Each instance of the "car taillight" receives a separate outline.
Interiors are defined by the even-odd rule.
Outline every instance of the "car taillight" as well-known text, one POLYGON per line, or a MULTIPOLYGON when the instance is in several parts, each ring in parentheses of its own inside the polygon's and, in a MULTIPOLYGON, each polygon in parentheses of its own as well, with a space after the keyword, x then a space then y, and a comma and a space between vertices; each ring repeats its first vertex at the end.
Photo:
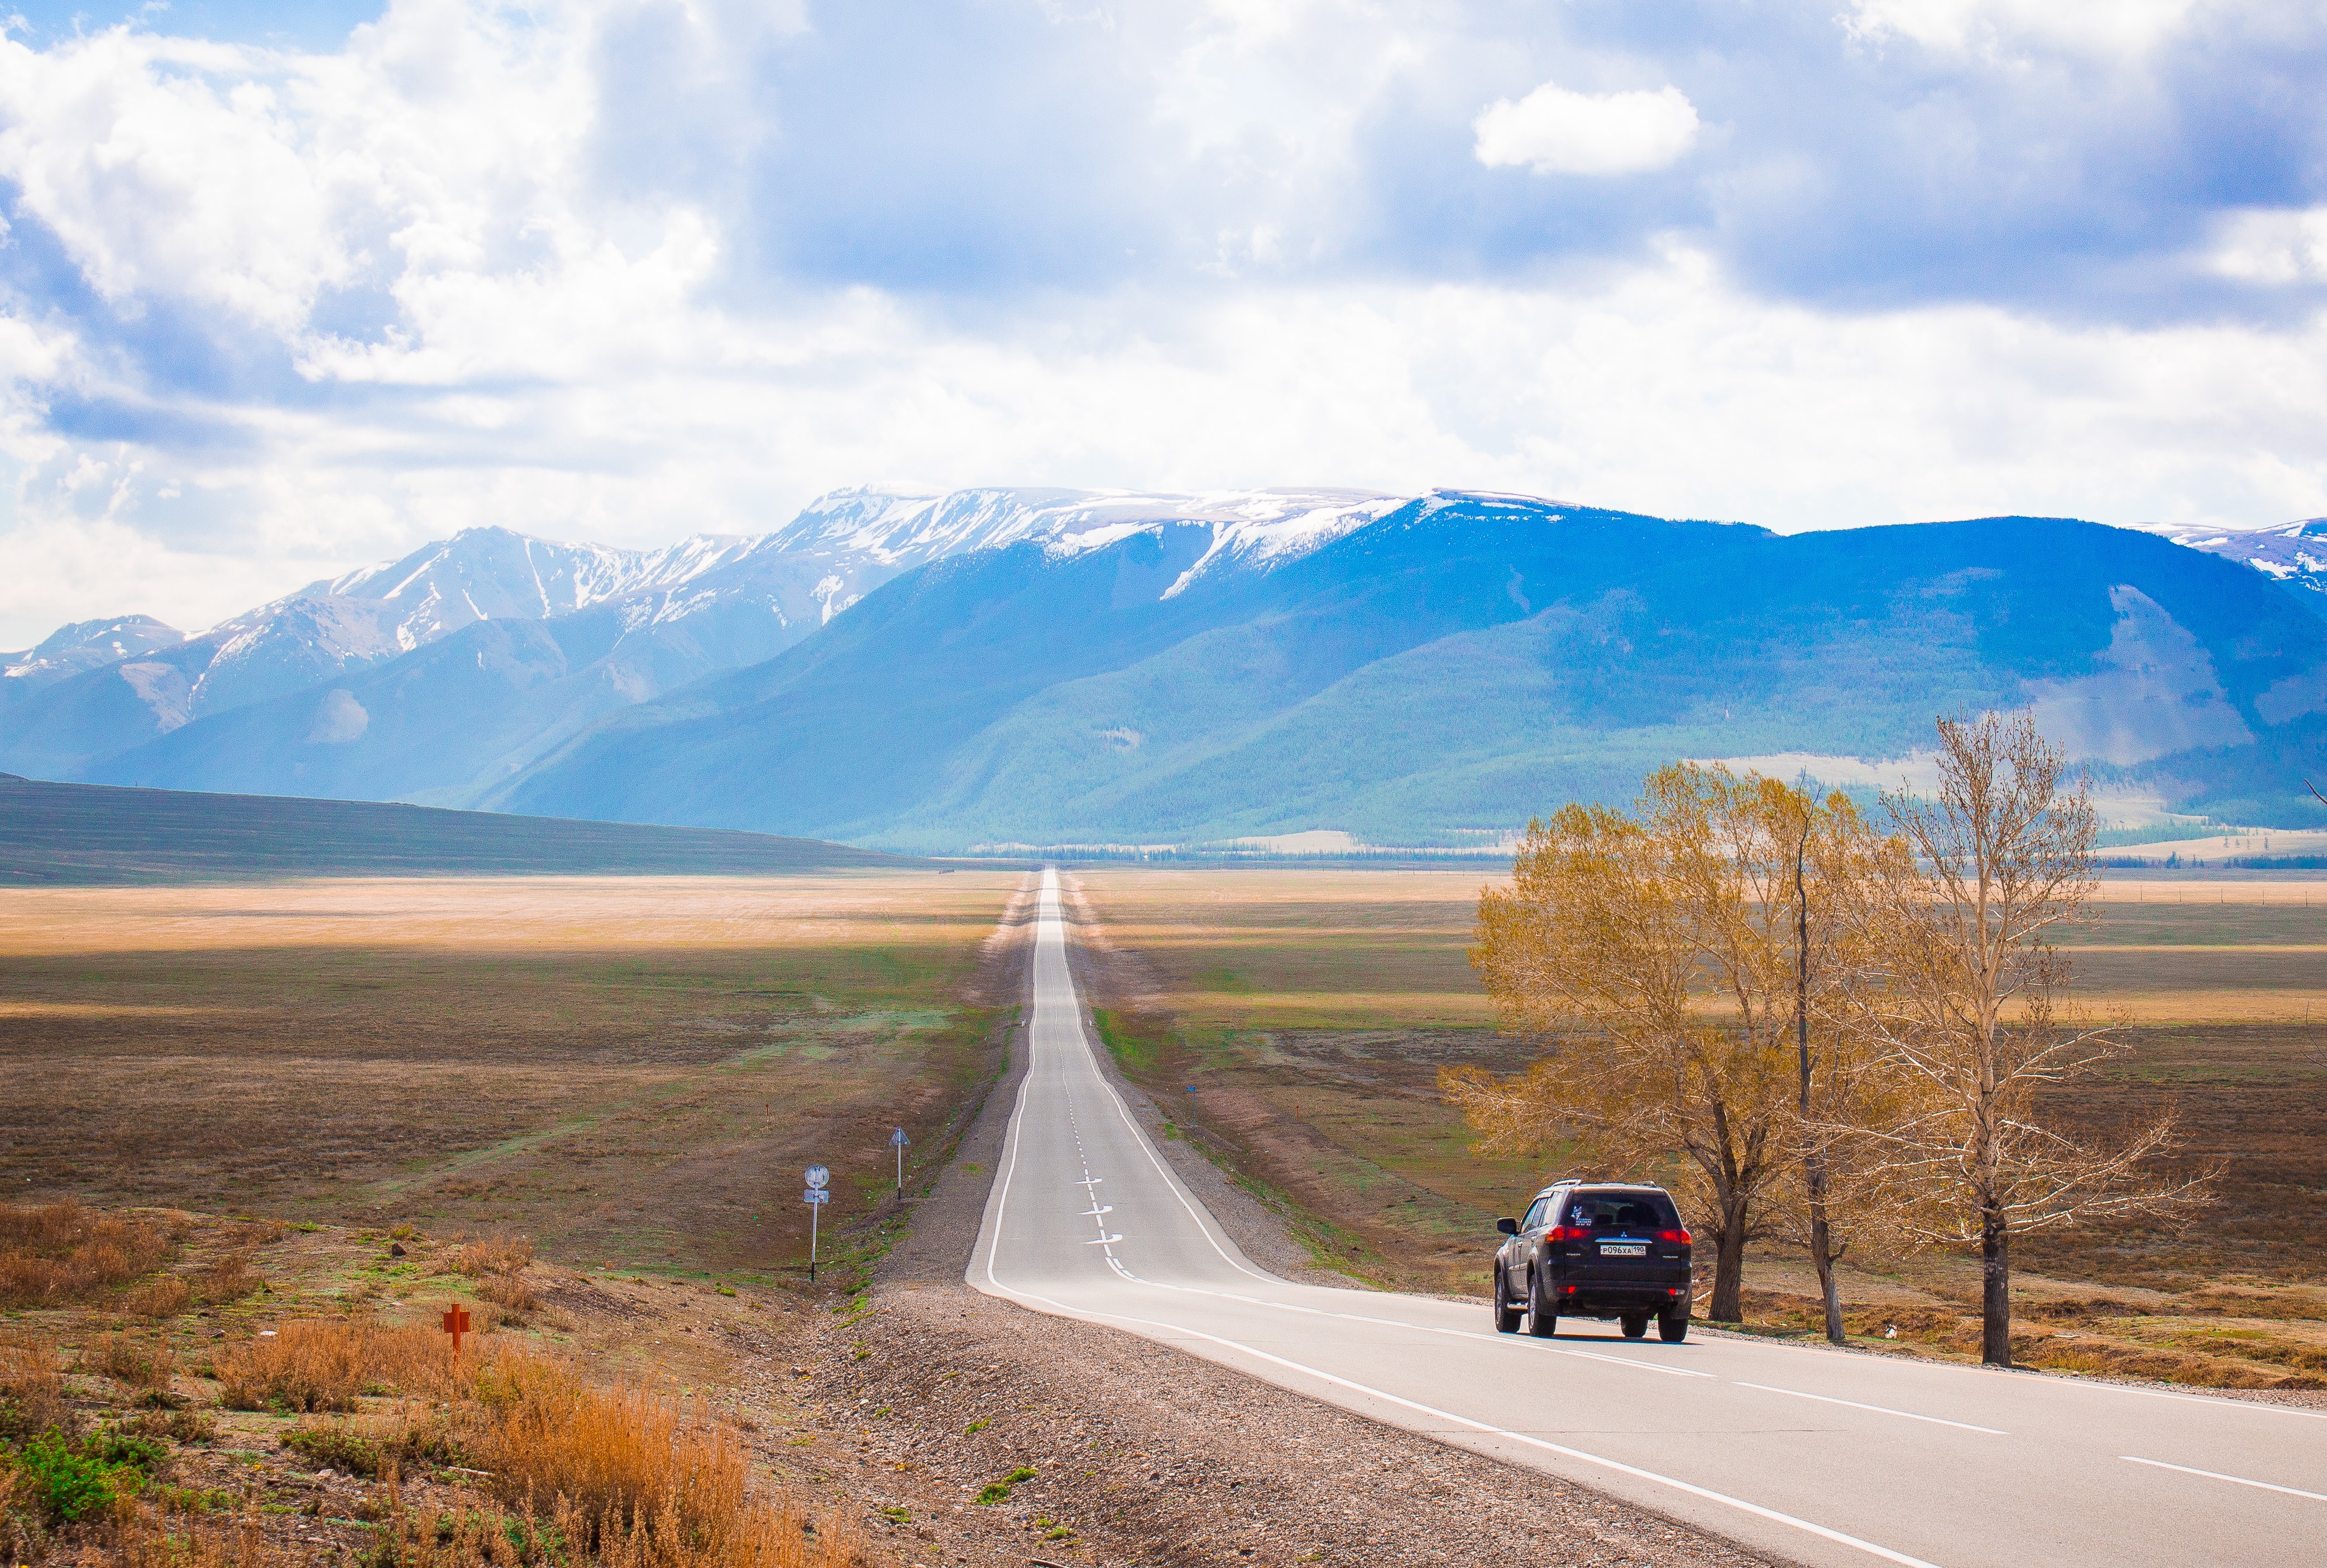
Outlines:
POLYGON ((1689 1246, 1692 1240, 1691 1234, 1687 1229, 1664 1229, 1658 1233, 1658 1240, 1674 1245, 1689 1246))
POLYGON ((1544 1239, 1549 1243, 1579 1242, 1587 1238, 1589 1231, 1584 1227, 1561 1225, 1549 1227, 1545 1233, 1544 1239))

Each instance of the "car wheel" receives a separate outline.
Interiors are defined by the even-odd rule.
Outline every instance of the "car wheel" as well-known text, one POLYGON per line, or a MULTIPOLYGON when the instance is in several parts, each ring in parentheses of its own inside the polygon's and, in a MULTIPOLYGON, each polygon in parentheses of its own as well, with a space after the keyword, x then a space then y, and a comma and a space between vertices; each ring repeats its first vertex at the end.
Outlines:
POLYGON ((1685 1341, 1687 1334, 1689 1317, 1687 1307, 1685 1303, 1680 1310, 1673 1314, 1659 1316, 1659 1329, 1660 1339, 1667 1343, 1680 1343, 1685 1341))
POLYGON ((1556 1313, 1541 1273, 1537 1271, 1530 1275, 1528 1307, 1528 1332, 1537 1337, 1551 1337, 1556 1333, 1556 1313))
POLYGON ((1508 1276, 1499 1263, 1494 1268, 1494 1321, 1497 1330, 1501 1333, 1514 1333, 1519 1328, 1523 1308, 1510 1299, 1508 1276))
POLYGON ((1643 1313, 1627 1313, 1621 1317, 1621 1327, 1623 1337, 1629 1339, 1639 1339, 1645 1336, 1648 1321, 1647 1315, 1643 1313))

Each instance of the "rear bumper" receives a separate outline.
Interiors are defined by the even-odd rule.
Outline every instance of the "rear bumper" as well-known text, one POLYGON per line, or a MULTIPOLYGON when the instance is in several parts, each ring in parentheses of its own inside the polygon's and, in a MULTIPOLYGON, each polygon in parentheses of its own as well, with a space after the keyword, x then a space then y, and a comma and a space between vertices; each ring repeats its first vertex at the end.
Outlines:
POLYGON ((1668 1315, 1686 1306, 1689 1299, 1689 1286, 1686 1279, 1665 1283, 1637 1281, 1603 1281, 1585 1278, 1556 1280, 1551 1293, 1561 1313, 1577 1315, 1612 1315, 1641 1311, 1668 1315))

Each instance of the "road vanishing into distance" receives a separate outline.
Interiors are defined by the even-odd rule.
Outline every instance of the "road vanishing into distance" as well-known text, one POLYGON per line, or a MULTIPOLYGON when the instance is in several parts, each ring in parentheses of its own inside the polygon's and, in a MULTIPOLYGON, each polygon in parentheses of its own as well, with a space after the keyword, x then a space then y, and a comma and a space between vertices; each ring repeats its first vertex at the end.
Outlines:
POLYGON ((1623 1340, 1613 1324, 1584 1323, 1547 1339, 1495 1334, 1485 1306, 1286 1283, 1253 1266, 1166 1165, 1099 1070, 1068 967, 1055 873, 1044 873, 1034 964, 1031 1056, 967 1278, 976 1287, 1033 1309, 1126 1330, 1391 1425, 1635 1501, 1782 1558, 1816 1564, 1906 1563, 1953 1568, 2157 1564, 2319 1564, 2327 1561, 2327 1414, 2213 1397, 1706 1334, 1680 1345, 1623 1340))

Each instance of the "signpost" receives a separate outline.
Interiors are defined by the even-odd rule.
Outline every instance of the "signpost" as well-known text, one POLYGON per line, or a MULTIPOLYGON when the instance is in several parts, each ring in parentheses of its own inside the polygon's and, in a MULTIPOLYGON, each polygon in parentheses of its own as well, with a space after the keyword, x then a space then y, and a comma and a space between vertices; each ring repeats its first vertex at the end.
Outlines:
POLYGON ((444 1330, 452 1335, 453 1353, 457 1358, 460 1349, 461 1335, 471 1329, 471 1315, 464 1306, 455 1302, 443 1313, 441 1321, 444 1330))
POLYGON ((830 1194, 828 1190, 829 1172, 827 1168, 819 1163, 808 1168, 805 1173, 806 1188, 802 1199, 811 1208, 811 1252, 809 1263, 809 1278, 812 1283, 816 1280, 817 1263, 818 1225, 821 1207, 829 1201, 830 1194))
POLYGON ((902 1197, 902 1160, 903 1149, 909 1144, 910 1139, 902 1125, 893 1130, 889 1143, 896 1153, 896 1194, 902 1197))

